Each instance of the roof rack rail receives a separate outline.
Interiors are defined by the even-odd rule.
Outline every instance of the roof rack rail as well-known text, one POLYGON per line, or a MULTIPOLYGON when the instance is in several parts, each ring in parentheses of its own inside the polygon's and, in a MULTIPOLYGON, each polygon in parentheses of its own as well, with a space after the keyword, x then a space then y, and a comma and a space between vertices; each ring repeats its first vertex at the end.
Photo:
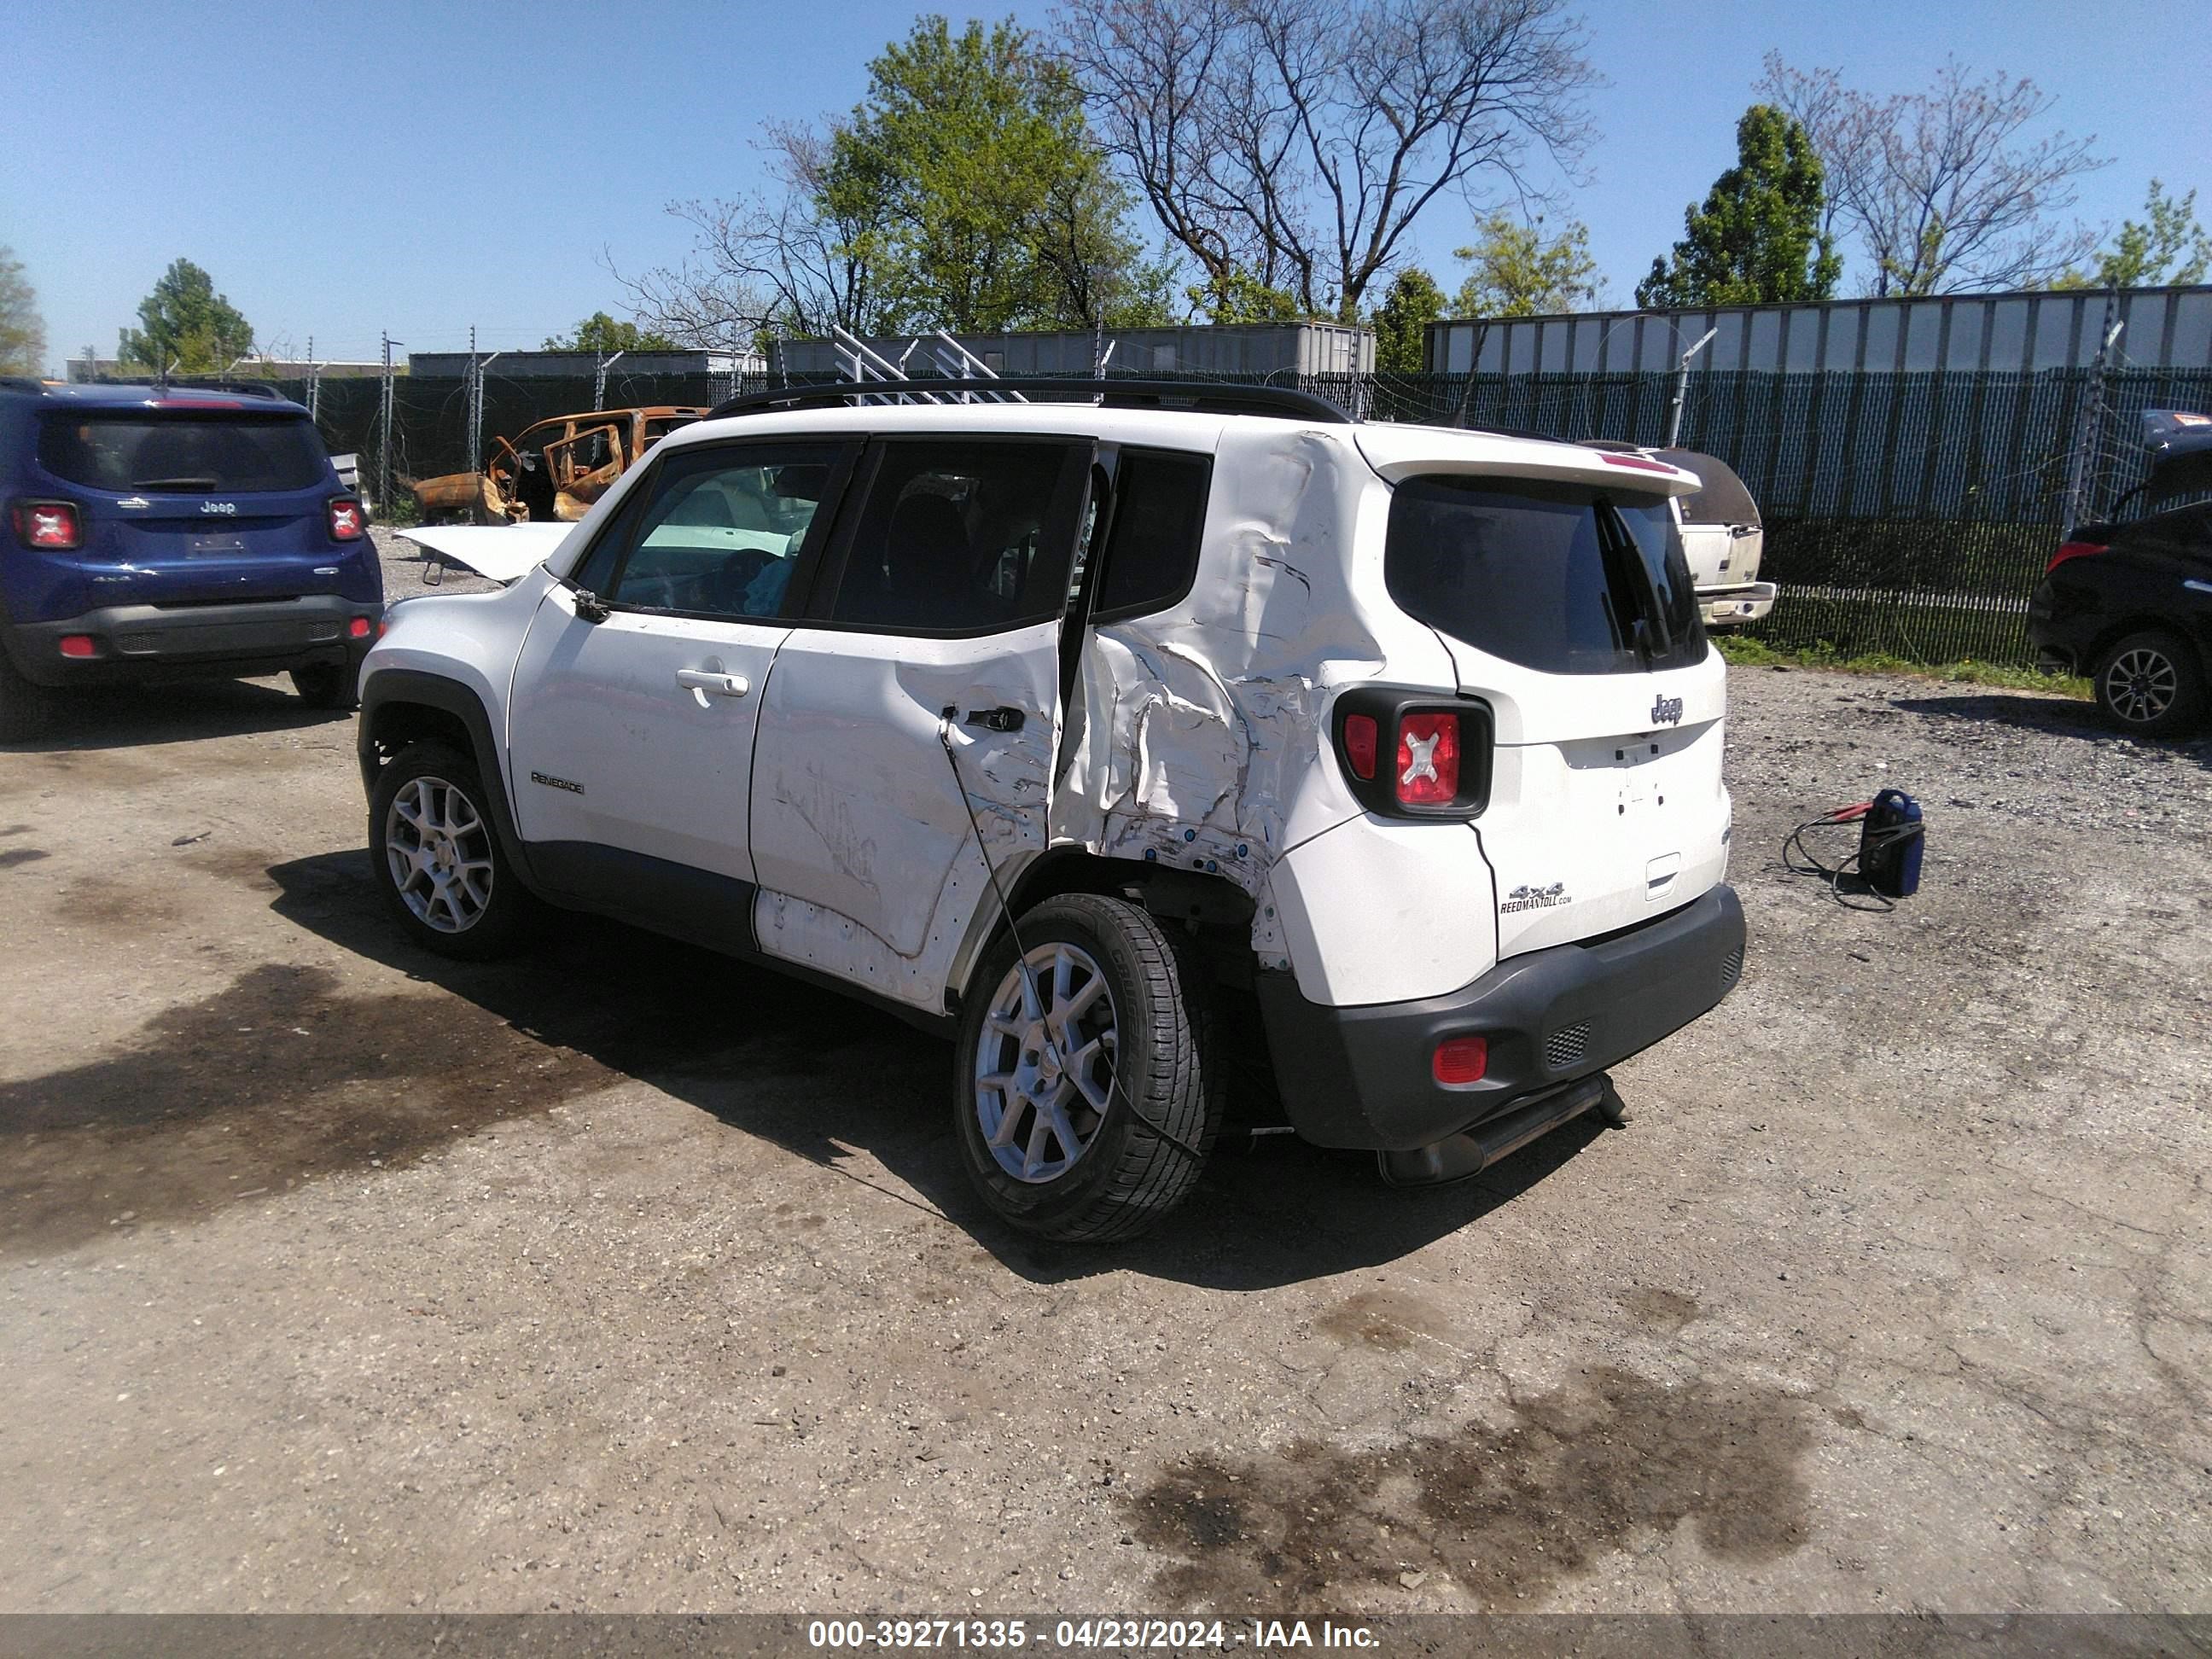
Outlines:
MULTIPOLYGON (((1002 380, 989 389, 1001 394, 1017 392, 1026 400, 1087 402, 1109 407, 1150 407, 1209 414, 1242 414, 1349 425, 1352 418, 1342 407, 1310 392, 1261 385, 1144 379, 1026 378, 1002 380)), ((842 405, 861 400, 879 404, 891 398, 965 399, 981 390, 974 380, 950 377, 895 381, 855 380, 740 394, 713 408, 708 418, 842 405)))
POLYGON ((276 401, 286 401, 285 394, 269 381, 262 380, 210 379, 205 380, 178 380, 173 378, 166 385, 169 392, 217 392, 249 396, 276 401))

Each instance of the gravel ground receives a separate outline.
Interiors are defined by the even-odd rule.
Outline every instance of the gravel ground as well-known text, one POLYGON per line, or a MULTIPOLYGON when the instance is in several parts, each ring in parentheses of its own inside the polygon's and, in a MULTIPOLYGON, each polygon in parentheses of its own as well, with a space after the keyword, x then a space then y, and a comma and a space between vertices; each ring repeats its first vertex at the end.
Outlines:
POLYGON ((1754 933, 1744 983, 1716 1014, 1619 1070, 1630 1127, 1570 1126, 1468 1186, 1412 1194, 1381 1188, 1369 1164, 1278 1140, 1224 1152, 1191 1206, 1153 1237, 1111 1250, 1048 1249, 1004 1232, 968 1196, 943 1124, 946 1049, 866 1009, 609 924, 575 919, 524 960, 463 967, 398 944, 368 889, 350 728, 262 684, 91 702, 52 744, 0 751, 0 862, 13 945, 0 960, 0 1297, 10 1407, 0 1419, 0 1610, 2203 1610, 2212 1606, 2212 1277, 2205 1193, 2212 749, 2118 742, 2081 706, 1971 688, 1759 668, 1734 678, 1735 872, 1754 933), (1888 915, 1847 909, 1778 858, 1790 825, 1889 781, 1919 795, 1931 823, 1924 891, 1888 915))

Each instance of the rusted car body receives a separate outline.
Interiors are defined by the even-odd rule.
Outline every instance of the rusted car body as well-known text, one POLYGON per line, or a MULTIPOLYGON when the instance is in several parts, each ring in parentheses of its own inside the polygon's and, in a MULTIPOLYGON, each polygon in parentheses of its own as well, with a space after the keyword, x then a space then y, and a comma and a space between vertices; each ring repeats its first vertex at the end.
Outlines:
POLYGON ((703 407, 660 405, 600 410, 552 416, 532 424, 514 439, 494 438, 480 470, 414 481, 411 489, 425 522, 459 520, 483 524, 580 520, 601 495, 666 433, 705 415, 703 407))

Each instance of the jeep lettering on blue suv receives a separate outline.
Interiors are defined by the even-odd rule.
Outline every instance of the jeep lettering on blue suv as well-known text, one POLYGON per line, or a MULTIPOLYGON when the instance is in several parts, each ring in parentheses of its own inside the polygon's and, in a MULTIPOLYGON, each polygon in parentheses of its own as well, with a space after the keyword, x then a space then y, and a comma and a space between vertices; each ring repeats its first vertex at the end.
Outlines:
POLYGON ((352 707, 360 669, 383 614, 381 578, 362 503, 342 485, 307 410, 269 394, 132 386, 68 386, 14 378, 0 381, 0 492, 8 520, 0 532, 0 738, 33 736, 52 712, 56 698, 73 687, 290 672, 301 696, 322 707, 352 707))
POLYGON ((1465 1176, 1611 1097, 1605 1072, 1719 1004, 1742 969, 1744 919, 1725 877, 1731 807, 1722 778, 1725 668, 1706 642, 1670 501, 1698 480, 1664 461, 1486 433, 1356 422, 1318 398, 1267 388, 1029 380, 962 403, 844 386, 740 398, 665 441, 538 564, 498 592, 407 599, 365 665, 359 738, 374 875, 398 924, 424 947, 472 957, 501 951, 538 902, 616 915, 860 996, 953 1038, 952 1130, 977 1192, 1011 1225, 1061 1240, 1127 1237, 1188 1197, 1219 1127, 1231 1060, 1270 1057, 1291 1125, 1312 1143, 1368 1152, 1401 1185, 1465 1176))

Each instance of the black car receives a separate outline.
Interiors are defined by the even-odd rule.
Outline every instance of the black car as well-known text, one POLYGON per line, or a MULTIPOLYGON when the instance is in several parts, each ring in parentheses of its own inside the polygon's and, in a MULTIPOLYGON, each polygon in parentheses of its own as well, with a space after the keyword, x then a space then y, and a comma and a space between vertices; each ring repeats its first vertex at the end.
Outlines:
MULTIPOLYGON (((2091 678, 2099 705, 2113 723, 2132 734, 2163 738, 2184 735, 2197 727, 2206 714, 2208 668, 2212 668, 2212 501, 2201 501, 2138 517, 2082 524, 2069 531, 2031 598, 2028 635, 2044 665, 2091 678)), ((2115 504, 2114 512, 2138 495, 2148 501, 2212 490, 2212 416, 2160 410, 2144 416, 2153 459, 2147 483, 2115 504)))

